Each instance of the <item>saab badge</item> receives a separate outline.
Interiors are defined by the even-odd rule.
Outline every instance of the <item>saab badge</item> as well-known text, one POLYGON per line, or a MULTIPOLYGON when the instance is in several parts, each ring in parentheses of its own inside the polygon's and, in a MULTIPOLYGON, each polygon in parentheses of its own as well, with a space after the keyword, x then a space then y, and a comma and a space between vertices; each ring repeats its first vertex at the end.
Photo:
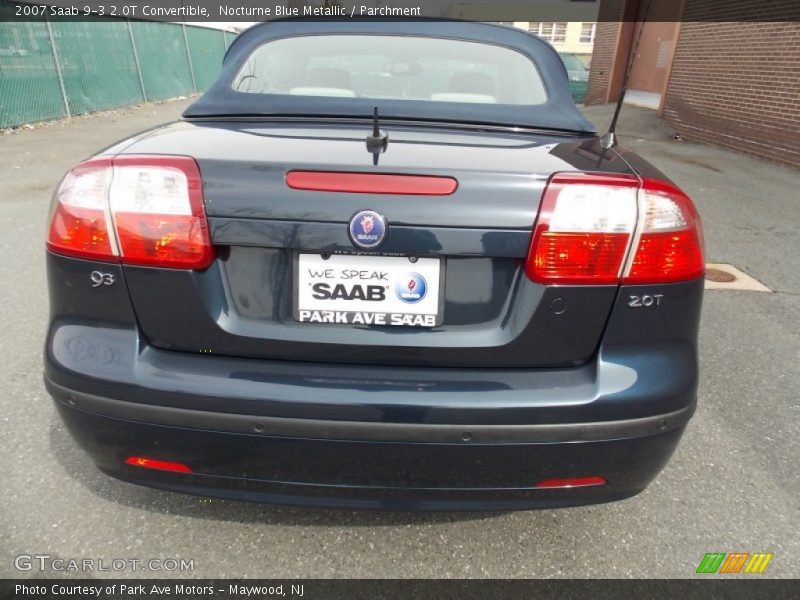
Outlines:
POLYGON ((418 273, 412 272, 398 279, 395 288, 396 296, 403 302, 413 304, 421 301, 426 296, 427 290, 427 283, 424 277, 418 273))
POLYGON ((371 210, 362 210, 353 216, 350 221, 349 230, 350 238, 354 245, 364 249, 373 249, 378 247, 384 242, 388 229, 385 218, 380 214, 371 210))

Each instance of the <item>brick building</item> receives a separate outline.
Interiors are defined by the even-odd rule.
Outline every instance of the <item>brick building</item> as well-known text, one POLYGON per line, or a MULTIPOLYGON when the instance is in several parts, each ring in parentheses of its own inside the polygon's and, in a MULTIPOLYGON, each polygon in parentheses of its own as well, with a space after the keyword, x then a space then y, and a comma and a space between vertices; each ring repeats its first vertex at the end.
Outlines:
POLYGON ((684 138, 706 142, 800 167, 800 0, 601 0, 586 102, 592 104, 615 102, 619 96, 632 47, 641 39, 632 65, 626 102, 656 109, 684 138), (645 10, 648 17, 642 27, 645 10))

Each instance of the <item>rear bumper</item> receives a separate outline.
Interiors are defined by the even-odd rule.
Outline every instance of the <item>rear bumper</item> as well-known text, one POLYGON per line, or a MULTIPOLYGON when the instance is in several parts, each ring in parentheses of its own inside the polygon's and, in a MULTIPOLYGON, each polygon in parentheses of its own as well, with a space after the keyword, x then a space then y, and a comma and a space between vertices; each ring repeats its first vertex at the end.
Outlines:
MULTIPOLYGON (((407 510, 505 510, 598 503, 625 498, 641 491, 668 460, 680 438, 683 426, 649 436, 566 443, 443 443, 337 440, 236 433, 158 425, 103 416, 74 409, 62 402, 61 392, 52 389, 59 411, 71 434, 104 472, 122 480, 158 488, 222 498, 296 505, 407 510), (604 476, 609 483, 603 486, 553 490, 533 488, 536 481, 563 476, 604 476), (126 465, 124 461, 131 454, 190 464, 193 474, 168 473, 126 465)), ((578 427, 560 426, 560 434, 578 433, 578 427)), ((76 402, 83 405, 87 398, 78 395, 76 402)), ((686 415, 672 415, 666 418, 677 419, 686 415)), ((439 438, 441 429, 432 435, 439 438)))
POLYGON ((628 355, 607 353, 580 368, 545 370, 468 370, 344 366, 241 359, 158 350, 140 342, 135 330, 56 322, 47 338, 45 381, 72 436, 104 472, 127 481, 180 492, 264 502, 358 508, 445 510, 504 510, 599 503, 628 497, 643 490, 671 456, 695 407, 696 359, 686 348, 662 343, 655 350, 640 346, 628 355), (128 456, 143 456, 190 465, 192 474, 160 472, 124 464, 128 456), (604 476, 606 485, 560 489, 537 489, 543 479, 604 476))
POLYGON ((642 491, 670 457, 691 414, 691 407, 664 415, 625 421, 550 425, 414 425, 255 417, 144 405, 83 394, 49 383, 48 387, 72 436, 105 473, 126 481, 174 491, 261 502, 358 508, 453 510, 513 509, 577 505, 622 499, 642 491), (193 474, 166 473, 126 465, 124 460, 130 455, 152 457, 191 465, 193 474), (609 482, 603 486, 555 490, 535 489, 535 483, 550 478, 589 476, 600 475, 609 482))

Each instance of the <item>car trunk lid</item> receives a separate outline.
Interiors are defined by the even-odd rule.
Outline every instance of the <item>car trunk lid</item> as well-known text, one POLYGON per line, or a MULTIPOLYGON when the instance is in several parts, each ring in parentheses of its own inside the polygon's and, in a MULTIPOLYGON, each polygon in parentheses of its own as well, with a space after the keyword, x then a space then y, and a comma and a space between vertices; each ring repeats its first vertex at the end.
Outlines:
POLYGON ((206 211, 218 259, 203 272, 125 266, 126 278, 142 332, 153 345, 177 350, 252 357, 403 365, 518 367, 570 365, 586 361, 595 352, 618 286, 544 286, 529 281, 523 269, 543 190, 552 173, 578 171, 630 172, 617 155, 604 153, 595 139, 558 134, 479 131, 396 125, 390 128, 388 150, 374 156, 364 143, 370 128, 353 125, 318 125, 216 122, 176 124, 142 139, 125 151, 131 153, 193 155, 201 170, 206 211), (392 326, 361 322, 298 322, 299 264, 319 268, 327 255, 344 256, 352 270, 383 270, 380 265, 408 261, 407 273, 419 271, 419 261, 438 271, 435 326, 392 326), (458 182, 455 191, 446 194, 362 193, 292 188, 286 180, 289 171, 450 178, 458 182), (361 210, 385 217, 388 231, 384 243, 374 250, 354 246, 349 224, 361 210))

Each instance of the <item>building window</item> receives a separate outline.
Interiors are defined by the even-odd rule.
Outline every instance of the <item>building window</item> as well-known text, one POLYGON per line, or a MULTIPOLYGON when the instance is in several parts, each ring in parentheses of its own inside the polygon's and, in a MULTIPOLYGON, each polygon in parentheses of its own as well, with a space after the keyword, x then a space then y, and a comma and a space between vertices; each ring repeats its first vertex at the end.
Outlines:
POLYGON ((595 40, 596 28, 596 23, 582 23, 581 27, 581 31, 579 41, 582 44, 593 44, 595 40))
POLYGON ((528 30, 533 33, 552 43, 564 43, 566 39, 566 32, 567 22, 530 22, 528 30))

